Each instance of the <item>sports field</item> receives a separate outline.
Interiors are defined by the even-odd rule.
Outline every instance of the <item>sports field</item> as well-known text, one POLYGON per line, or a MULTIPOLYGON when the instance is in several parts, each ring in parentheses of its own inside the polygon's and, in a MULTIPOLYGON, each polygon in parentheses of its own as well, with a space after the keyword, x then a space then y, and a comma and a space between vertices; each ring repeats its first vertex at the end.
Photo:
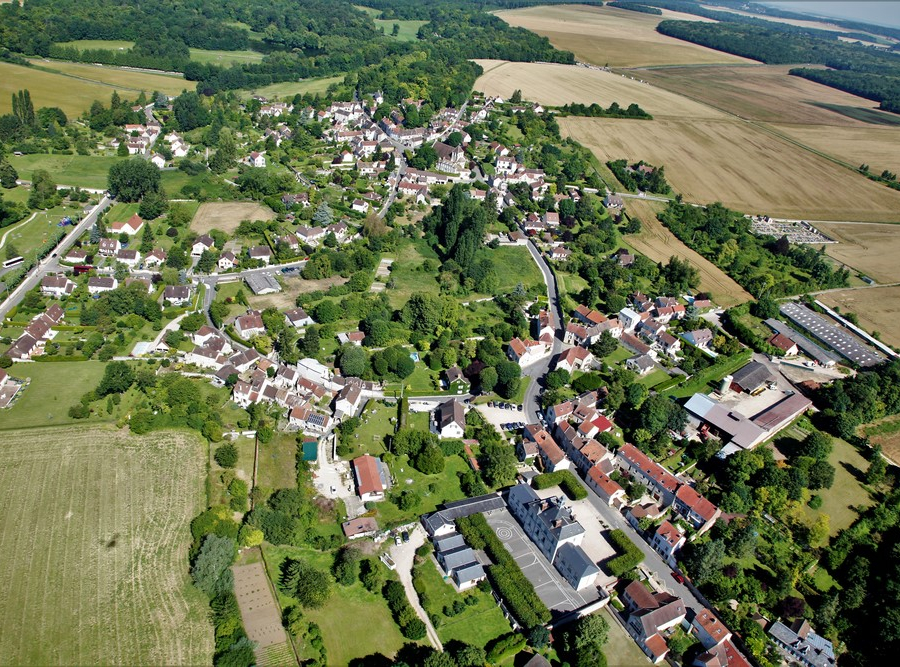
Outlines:
POLYGON ((225 202, 221 203, 213 202, 200 205, 189 227, 200 235, 213 229, 217 229, 228 234, 233 234, 242 220, 268 220, 274 218, 274 214, 267 206, 253 202, 225 202))
POLYGON ((817 224, 818 228, 840 243, 827 245, 826 250, 828 255, 871 277, 881 283, 900 282, 900 226, 888 224, 817 224))
POLYGON ((186 567, 190 519, 203 508, 204 445, 197 437, 175 431, 138 438, 105 426, 76 426, 5 432, 0 457, 0 495, 5 509, 0 519, 0 547, 4 555, 0 567, 0 613, 5 621, 0 643, 4 663, 17 665, 84 664, 180 665, 212 663, 213 635, 204 598, 190 585, 186 567))
POLYGON ((839 307, 842 313, 854 312, 859 320, 859 325, 868 332, 876 331, 880 333, 882 341, 889 345, 900 347, 900 287, 880 287, 830 292, 816 297, 830 307, 839 307))
POLYGON ((625 236, 626 240, 632 247, 656 262, 666 263, 673 255, 688 261, 700 271, 700 289, 711 294, 716 304, 726 308, 751 300, 752 296, 714 264, 687 246, 657 220, 656 213, 664 208, 664 204, 630 199, 626 201, 626 210, 630 216, 639 218, 643 224, 641 234, 625 236))
POLYGON ((551 105, 561 105, 572 102, 588 104, 597 103, 606 106, 615 101, 624 106, 634 102, 656 118, 699 118, 722 119, 727 118, 724 114, 710 107, 677 94, 634 79, 609 72, 568 65, 537 63, 521 63, 493 60, 476 60, 486 71, 475 83, 474 89, 490 95, 499 95, 508 99, 515 90, 521 90, 524 99, 551 105))
POLYGON ((667 180, 688 202, 705 203, 719 201, 729 207, 743 212, 795 219, 900 222, 900 193, 765 131, 759 127, 739 120, 687 119, 657 119, 650 121, 566 117, 558 119, 562 134, 573 138, 592 150, 602 162, 612 159, 642 160, 665 167, 667 180))
POLYGON ((657 33, 655 29, 659 22, 666 19, 709 21, 700 17, 666 10, 659 16, 612 8, 581 5, 543 6, 496 12, 497 16, 513 26, 523 27, 548 38, 555 47, 573 52, 578 60, 600 66, 627 67, 681 64, 737 63, 753 61, 657 33))

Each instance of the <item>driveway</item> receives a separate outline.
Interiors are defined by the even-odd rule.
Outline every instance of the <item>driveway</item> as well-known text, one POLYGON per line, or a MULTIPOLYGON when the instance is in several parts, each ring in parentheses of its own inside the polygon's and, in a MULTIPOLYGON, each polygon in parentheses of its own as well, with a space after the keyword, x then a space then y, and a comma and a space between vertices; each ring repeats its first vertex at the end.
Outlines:
POLYGON ((413 565, 416 550, 426 542, 426 534, 418 523, 409 530, 410 538, 408 542, 391 547, 390 554, 395 563, 398 576, 406 591, 408 600, 421 620, 426 624, 427 636, 432 646, 439 650, 443 651, 443 646, 426 612, 421 606, 416 592, 413 586, 411 572, 413 565))

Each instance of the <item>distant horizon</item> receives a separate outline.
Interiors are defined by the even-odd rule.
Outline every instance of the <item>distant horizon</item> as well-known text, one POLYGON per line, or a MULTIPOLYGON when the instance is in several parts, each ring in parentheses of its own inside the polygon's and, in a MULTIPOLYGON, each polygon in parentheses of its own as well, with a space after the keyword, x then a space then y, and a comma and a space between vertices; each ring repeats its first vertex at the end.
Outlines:
POLYGON ((871 0, 840 1, 834 0, 791 0, 769 1, 763 0, 761 4, 789 11, 806 14, 814 17, 851 20, 894 28, 900 28, 900 1, 886 0, 877 1, 871 0))

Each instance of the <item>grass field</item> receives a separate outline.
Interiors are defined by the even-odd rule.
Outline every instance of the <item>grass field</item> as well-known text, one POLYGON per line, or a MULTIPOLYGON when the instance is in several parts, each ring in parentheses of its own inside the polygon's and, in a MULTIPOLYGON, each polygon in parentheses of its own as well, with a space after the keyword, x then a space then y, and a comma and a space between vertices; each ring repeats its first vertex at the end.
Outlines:
POLYGON ((258 88, 240 91, 241 96, 246 99, 255 95, 259 95, 270 98, 289 97, 299 94, 310 93, 310 94, 325 93, 330 85, 342 83, 344 75, 309 79, 293 82, 281 82, 258 88))
MULTIPOLYGON (((494 60, 478 60, 486 72, 474 83, 474 89, 489 95, 499 95, 507 99, 517 89, 522 91, 523 98, 548 105, 561 105, 572 102, 590 104, 596 102, 606 107, 614 101, 624 106, 635 102, 656 119, 677 118, 727 119, 725 114, 709 106, 655 86, 613 73, 567 65, 536 63, 518 63, 494 60)), ((650 121, 633 121, 648 126, 650 121)))
POLYGON ((249 50, 233 51, 226 51, 198 49, 190 48, 190 60, 205 64, 213 64, 223 66, 228 66, 232 64, 241 64, 261 62, 264 54, 249 50))
POLYGON ((34 170, 41 169, 48 171, 58 184, 99 189, 107 188, 108 171, 110 167, 124 158, 117 157, 46 154, 10 155, 7 159, 17 171, 22 179, 29 180, 34 170))
POLYGON ((74 48, 80 51, 101 49, 106 50, 126 50, 134 47, 134 42, 125 40, 75 40, 73 41, 61 42, 57 45, 68 48, 74 48))
POLYGON ((137 203, 116 203, 107 210, 106 219, 107 223, 126 221, 137 213, 140 205, 137 203))
POLYGON ((201 204, 190 225, 191 229, 199 234, 205 233, 213 229, 217 229, 228 234, 233 234, 242 220, 266 220, 274 218, 274 214, 267 206, 253 202, 226 202, 220 203, 209 202, 201 204))
POLYGON ((900 228, 891 224, 817 224, 818 228, 839 243, 826 246, 826 254, 882 283, 900 282, 900 264, 897 259, 900 248, 900 228))
POLYGON ((849 527, 857 517, 857 513, 853 508, 857 506, 869 506, 874 502, 855 475, 856 470, 863 474, 868 468, 869 463, 850 443, 834 437, 834 448, 828 460, 835 469, 834 483, 831 488, 817 491, 823 501, 822 507, 816 511, 806 508, 811 519, 819 512, 830 516, 830 533, 833 537, 841 530, 849 527))
MULTIPOLYGON (((132 98, 137 92, 144 91, 149 94, 155 91, 176 95, 187 89, 193 89, 191 82, 185 81, 180 75, 159 74, 111 66, 69 62, 32 59, 32 64, 58 76, 65 77, 66 91, 73 80, 90 82, 126 91, 132 98)), ((111 93, 111 89, 101 99, 106 100, 111 93)))
POLYGON ((383 29, 385 35, 393 37, 392 33, 394 24, 399 24, 399 31, 396 37, 399 41, 418 41, 417 35, 419 28, 427 23, 427 21, 421 20, 402 20, 380 19, 373 19, 376 27, 383 29))
POLYGON ((105 85, 92 81, 82 80, 42 71, 32 67, 27 67, 0 62, 0 113, 11 113, 11 95, 17 91, 28 87, 36 109, 45 106, 58 106, 72 119, 88 109, 95 100, 108 101, 114 89, 123 95, 133 96, 134 92, 123 87, 105 85), (66 95, 60 95, 59 90, 65 90, 66 95))
POLYGON ((610 614, 614 613, 608 606, 600 612, 604 616, 610 628, 607 641, 602 648, 609 667, 636 667, 650 664, 650 662, 624 629, 610 614))
POLYGON ((699 203, 721 202, 730 208, 748 213, 809 220, 900 221, 900 193, 770 134, 751 124, 737 120, 687 119, 658 119, 648 121, 567 117, 559 120, 562 134, 573 138, 592 150, 599 160, 626 158, 665 166, 667 180, 687 201, 699 203))
MULTIPOLYGON (((699 101, 745 119, 796 125, 806 124, 856 127, 866 127, 871 125, 822 106, 822 104, 870 111, 878 105, 869 100, 798 77, 788 75, 789 65, 709 66, 665 67, 635 71, 633 74, 671 92, 699 101)), ((884 117, 891 118, 891 114, 884 113, 884 117)))
POLYGON ((23 256, 36 249, 46 241, 57 229, 57 223, 66 215, 78 214, 82 209, 78 207, 67 207, 62 206, 46 211, 38 211, 26 217, 24 221, 15 226, 0 230, 0 239, 6 238, 1 255, 5 258, 6 252, 6 244, 11 244, 23 256))
POLYGON ((859 319, 859 325, 868 332, 876 331, 880 333, 882 340, 887 344, 900 347, 900 287, 882 287, 824 293, 816 297, 830 307, 839 307, 842 313, 854 312, 859 319))
MULTIPOLYGON (((0 421, 0 429, 18 429, 31 427, 69 424, 77 422, 67 415, 69 407, 78 403, 83 393, 96 387, 104 373, 105 364, 98 361, 85 361, 83 362, 66 362, 17 364, 8 370, 10 375, 22 379, 30 378, 31 382, 23 391, 13 407, 3 411, 0 421)), ((5 435, 3 441, 8 439, 5 435)))
POLYGON ((679 19, 697 21, 708 21, 700 17, 664 10, 661 16, 646 14, 606 7, 591 7, 582 5, 536 7, 496 12, 498 16, 511 25, 526 28, 547 37, 555 47, 573 52, 577 59, 600 66, 627 67, 655 65, 754 62, 743 58, 660 34, 655 29, 660 21, 666 19, 679 19))
POLYGON ((655 261, 665 263, 673 255, 687 260, 700 271, 700 289, 710 293, 717 304, 723 307, 728 307, 751 300, 752 296, 714 264, 688 247, 657 220, 656 213, 665 205, 632 199, 627 201, 626 209, 631 216, 639 218, 642 222, 642 230, 640 234, 626 236, 627 242, 637 250, 655 261))
POLYGON ((4 661, 10 664, 208 664, 212 661, 213 635, 204 598, 188 581, 186 558, 190 541, 189 520, 204 507, 203 487, 204 447, 197 437, 175 431, 139 438, 105 427, 56 427, 48 429, 6 432, 0 458, 0 490, 6 510, 0 520, 0 541, 4 554, 0 572, 3 581, 0 604, 6 630, 0 636, 4 661))

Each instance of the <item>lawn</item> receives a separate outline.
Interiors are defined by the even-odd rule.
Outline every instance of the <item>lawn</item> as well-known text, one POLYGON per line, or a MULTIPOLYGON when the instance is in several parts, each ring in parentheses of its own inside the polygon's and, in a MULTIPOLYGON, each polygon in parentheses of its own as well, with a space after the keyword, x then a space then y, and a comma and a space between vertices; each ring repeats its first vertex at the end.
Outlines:
POLYGON ((491 257, 494 262, 499 279, 498 292, 508 292, 512 290, 520 283, 527 289, 534 286, 539 286, 543 289, 543 277, 535 262, 527 248, 520 246, 506 246, 497 248, 491 251, 491 257))
POLYGON ((259 445, 259 458, 257 474, 257 484, 268 489, 291 488, 296 487, 296 469, 295 465, 297 448, 296 435, 291 433, 276 433, 275 437, 271 442, 259 445))
POLYGON ((116 203, 107 210, 105 219, 107 223, 120 222, 127 221, 134 215, 138 213, 139 205, 138 203, 116 203))
POLYGON ((240 96, 246 99, 256 95, 264 96, 268 98, 289 97, 299 94, 324 94, 332 84, 339 84, 345 79, 344 75, 337 76, 307 79, 294 82, 287 82, 277 83, 258 88, 240 91, 240 96))
POLYGON ((623 346, 619 345, 614 352, 602 359, 606 364, 611 366, 623 362, 632 356, 633 356, 633 353, 623 346))
POLYGON ((436 267, 439 263, 437 255, 423 240, 408 241, 404 239, 399 246, 391 266, 390 277, 395 286, 386 292, 393 308, 401 308, 414 293, 428 293, 436 295, 439 293, 439 286, 433 275, 422 270, 423 263, 428 259, 432 260, 436 267))
MULTIPOLYGON (((329 664, 346 665, 355 659, 376 653, 392 657, 405 642, 382 596, 369 592, 359 582, 347 587, 337 585, 332 581, 332 593, 328 601, 321 609, 304 609, 304 618, 319 625, 325 645, 329 664)), ((265 544, 263 550, 269 576, 277 578, 281 563, 288 557, 305 560, 324 572, 328 571, 332 563, 332 555, 311 550, 284 546, 276 547, 265 544)), ((295 604, 293 599, 284 595, 275 585, 278 601, 282 608, 295 604)))
POLYGON ((426 611, 430 615, 436 615, 439 620, 435 627, 443 644, 454 640, 481 647, 497 637, 511 631, 511 627, 491 595, 476 588, 459 594, 451 582, 440 573, 434 560, 429 557, 427 561, 415 569, 417 588, 423 589, 426 611), (467 607, 461 614, 454 616, 446 616, 443 612, 444 608, 453 605, 454 601, 466 597, 474 597, 478 603, 467 607))
POLYGON ((649 389, 669 379, 670 376, 662 369, 657 368, 648 374, 638 378, 637 382, 645 386, 649 389))
POLYGON ((57 223, 66 215, 72 216, 80 214, 82 209, 78 207, 69 207, 61 206, 47 211, 39 211, 25 218, 25 220, 14 227, 7 228, 0 231, 0 238, 6 235, 6 242, 3 247, 2 255, 5 259, 8 244, 14 247, 20 255, 25 256, 31 251, 35 250, 45 242, 57 229, 57 223))
MULTIPOLYGON (((97 361, 57 362, 16 364, 8 370, 11 375, 20 379, 31 378, 30 384, 24 388, 13 407, 3 412, 0 421, 0 429, 16 429, 52 425, 71 424, 77 421, 68 416, 68 409, 78 403, 83 393, 96 387, 104 373, 105 363, 97 361)), ((112 420, 103 412, 100 417, 91 417, 91 422, 112 420)))
POLYGON ((134 42, 123 40, 73 40, 75 41, 59 42, 57 45, 68 48, 74 48, 80 51, 91 50, 125 50, 130 49, 134 46, 134 42))
POLYGON ((47 154, 32 154, 19 156, 13 155, 8 156, 9 163, 18 171, 21 179, 30 180, 34 170, 41 169, 49 172, 57 184, 97 189, 105 189, 107 185, 108 173, 111 166, 125 158, 117 157, 47 154))
POLYGON ((227 66, 235 64, 257 63, 262 61, 263 54, 257 52, 246 50, 232 51, 210 50, 190 48, 190 60, 205 64, 212 64, 222 66, 227 66))
POLYGON ((369 453, 378 457, 386 451, 383 442, 384 436, 394 433, 394 423, 390 420, 397 420, 397 406, 371 400, 366 405, 365 409, 360 418, 361 423, 355 434, 354 440, 359 454, 369 453))
POLYGON ((412 521, 422 514, 434 511, 443 502, 462 499, 464 495, 460 489, 458 473, 468 469, 468 463, 460 456, 446 457, 444 470, 436 475, 425 475, 417 471, 409 464, 408 457, 402 456, 388 465, 397 484, 389 493, 398 492, 408 488, 420 494, 421 500, 413 510, 403 512, 393 503, 388 500, 377 503, 377 520, 381 528, 385 529, 412 521))
POLYGON ((5 510, 0 520, 0 546, 4 554, 1 567, 0 607, 5 629, 0 638, 5 663, 23 665, 78 664, 211 664, 213 651, 213 633, 204 596, 190 584, 187 565, 190 519, 205 507, 203 484, 205 445, 197 436, 182 432, 160 432, 140 438, 102 425, 90 427, 61 427, 5 432, 0 457, 0 494, 5 510))
POLYGON ((234 187, 224 182, 221 177, 208 172, 204 172, 196 176, 191 176, 185 172, 178 169, 163 171, 161 175, 161 185, 170 197, 179 198, 184 196, 183 188, 188 185, 199 188, 203 196, 207 199, 215 199, 219 198, 230 199, 236 191, 234 187))
POLYGON ((620 624, 610 615, 615 612, 605 607, 600 613, 604 615, 609 627, 608 639, 602 649, 609 667, 634 667, 651 664, 648 659, 620 624))

